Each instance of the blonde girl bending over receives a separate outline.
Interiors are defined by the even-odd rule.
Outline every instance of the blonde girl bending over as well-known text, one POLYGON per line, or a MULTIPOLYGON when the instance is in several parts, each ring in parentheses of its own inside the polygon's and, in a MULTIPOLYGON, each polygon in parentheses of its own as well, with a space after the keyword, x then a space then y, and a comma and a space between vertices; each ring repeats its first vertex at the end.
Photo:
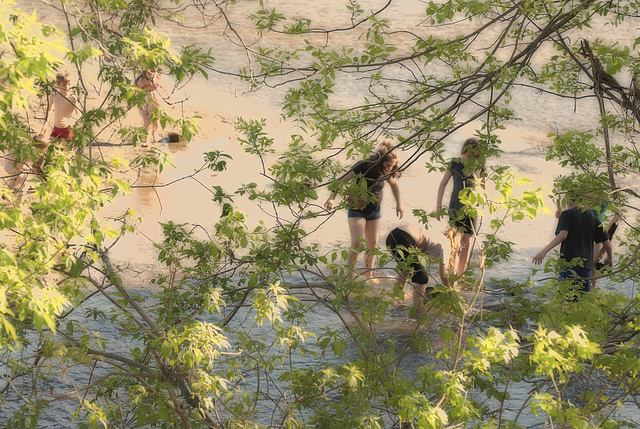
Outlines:
MULTIPOLYGON (((381 203, 385 183, 388 183, 396 202, 396 214, 401 219, 404 213, 400 195, 398 180, 400 176, 398 155, 390 141, 383 141, 376 150, 366 159, 355 164, 340 180, 345 183, 354 179, 365 181, 368 191, 374 196, 373 201, 366 200, 360 203, 355 202, 348 212, 348 218, 351 241, 351 247, 348 254, 347 263, 353 274, 359 255, 358 249, 363 238, 366 242, 367 255, 365 259, 365 276, 370 279, 373 275, 373 269, 376 257, 368 252, 378 247, 379 233, 381 218, 381 203)), ((335 193, 333 191, 325 203, 326 210, 332 210, 335 206, 335 193)))

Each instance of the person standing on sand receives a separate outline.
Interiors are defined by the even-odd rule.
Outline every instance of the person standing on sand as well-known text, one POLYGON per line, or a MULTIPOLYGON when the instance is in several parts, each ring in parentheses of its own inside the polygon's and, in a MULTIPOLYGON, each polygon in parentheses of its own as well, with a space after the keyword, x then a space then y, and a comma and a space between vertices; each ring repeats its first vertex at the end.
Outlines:
POLYGON ((145 103, 139 106, 139 111, 143 119, 143 123, 144 127, 147 132, 147 141, 141 145, 146 148, 150 142, 154 143, 160 140, 157 134, 159 127, 159 119, 157 110, 160 108, 159 97, 163 99, 172 109, 176 106, 170 102, 171 98, 170 95, 160 81, 161 73, 157 70, 146 70, 136 79, 135 83, 136 87, 145 93, 145 103), (165 96, 160 95, 160 90, 165 96))
POLYGON ((612 245, 603 227, 592 210, 587 210, 574 206, 574 201, 570 200, 566 209, 560 214, 555 237, 545 248, 535 255, 532 262, 537 265, 541 264, 547 253, 561 243, 560 256, 565 263, 565 267, 559 273, 560 278, 565 279, 569 278, 576 279, 577 293, 590 292, 590 279, 593 267, 594 243, 602 243, 607 255, 605 264, 612 265, 612 245), (576 265, 575 259, 580 260, 576 265))
POLYGON ((418 259, 420 255, 437 260, 439 265, 439 275, 443 285, 449 287, 449 281, 448 274, 445 270, 443 246, 432 240, 422 225, 416 224, 404 224, 391 231, 386 238, 387 247, 400 267, 410 269, 411 271, 396 268, 398 284, 403 288, 409 278, 413 287, 412 301, 414 309, 422 309, 429 298, 428 294, 435 288, 427 286, 429 278, 427 268, 420 263, 418 259))
POLYGON ((39 134, 34 137, 33 145, 41 154, 33 165, 28 162, 19 162, 15 152, 11 151, 4 155, 3 166, 5 170, 9 175, 7 185, 14 193, 19 200, 23 195, 28 173, 32 173, 41 174, 41 170, 44 157, 44 151, 48 148, 49 138, 46 134, 39 134))
POLYGON ((442 202, 445 189, 449 181, 453 178, 453 188, 448 209, 450 226, 454 228, 456 237, 452 237, 452 251, 450 259, 450 265, 458 277, 462 276, 466 270, 470 253, 471 239, 476 232, 476 218, 471 214, 472 208, 462 203, 460 199, 460 193, 466 189, 474 189, 478 182, 484 188, 485 167, 481 166, 480 147, 479 141, 474 138, 469 138, 464 142, 461 152, 461 157, 452 160, 443 177, 439 186, 437 196, 437 220, 441 219, 442 202), (460 233, 461 235, 458 255, 457 237, 460 233))
MULTIPOLYGON (((355 204, 348 212, 348 219, 351 238, 351 247, 348 254, 347 261, 348 266, 353 274, 359 254, 357 250, 364 238, 366 242, 366 247, 368 251, 376 249, 378 245, 381 214, 381 203, 385 181, 389 184, 396 202, 396 212, 399 218, 403 217, 404 211, 401 200, 398 179, 400 175, 398 157, 390 141, 383 141, 375 152, 366 159, 355 164, 340 180, 345 183, 354 179, 365 181, 368 190, 373 196, 373 202, 368 199, 355 204)), ((365 260, 365 276, 370 279, 373 275, 373 268, 376 256, 368 253, 365 260)), ((325 203, 325 209, 332 210, 335 206, 335 192, 332 192, 325 203)))
POLYGON ((69 94, 68 90, 70 86, 70 74, 67 70, 57 74, 54 91, 48 98, 48 107, 45 116, 45 121, 39 134, 44 134, 47 127, 52 109, 54 112, 53 129, 51 137, 70 141, 73 137, 73 127, 80 112, 76 106, 77 101, 73 95, 69 94))

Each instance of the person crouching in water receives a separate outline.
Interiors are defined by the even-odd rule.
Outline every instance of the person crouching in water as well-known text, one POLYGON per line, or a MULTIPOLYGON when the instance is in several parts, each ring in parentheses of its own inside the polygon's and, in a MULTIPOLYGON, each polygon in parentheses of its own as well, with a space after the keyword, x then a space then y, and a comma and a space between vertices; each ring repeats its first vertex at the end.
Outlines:
POLYGON ((439 276, 444 286, 449 286, 449 276, 445 269, 443 258, 443 245, 432 240, 422 225, 416 224, 404 224, 391 231, 386 238, 386 245, 398 264, 396 268, 398 283, 403 288, 409 278, 413 287, 413 295, 412 299, 413 307, 417 309, 422 309, 427 301, 431 298, 430 293, 435 288, 427 286, 429 278, 428 269, 419 262, 420 256, 436 260, 439 266, 439 276))

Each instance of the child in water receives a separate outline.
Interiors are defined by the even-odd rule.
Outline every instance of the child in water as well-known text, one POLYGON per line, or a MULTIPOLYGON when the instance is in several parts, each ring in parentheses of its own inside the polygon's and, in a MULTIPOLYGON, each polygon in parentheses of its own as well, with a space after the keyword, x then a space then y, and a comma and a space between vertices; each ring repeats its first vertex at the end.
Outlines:
MULTIPOLYGON (((480 148, 479 141, 474 138, 469 138, 464 142, 461 152, 461 157, 452 159, 438 188, 436 212, 440 212, 442 208, 442 202, 445 189, 449 181, 453 178, 453 188, 448 209, 450 226, 454 228, 455 237, 452 241, 450 262, 450 266, 456 276, 461 277, 466 270, 471 246, 471 239, 476 232, 476 219, 471 212, 471 208, 460 202, 460 192, 466 189, 474 189, 478 182, 484 189, 484 183, 480 178, 486 174, 483 165, 479 170, 480 148), (461 233, 461 237, 458 251, 457 239, 461 233)), ((442 219, 439 213, 436 218, 442 219)))
POLYGON ((443 246, 432 239, 422 225, 416 224, 405 224, 396 228, 389 233, 386 240, 387 247, 398 263, 397 274, 397 281, 402 288, 409 279, 413 287, 412 299, 414 308, 422 309, 427 301, 431 298, 430 294, 434 287, 427 287, 429 276, 426 268, 418 260, 419 254, 435 260, 439 265, 439 276, 444 286, 449 286, 449 281, 444 262, 443 246))
POLYGON ((45 117, 45 121, 39 134, 44 134, 52 111, 54 112, 53 129, 51 133, 51 138, 56 138, 64 140, 71 140, 73 137, 73 127, 80 112, 76 106, 77 101, 75 97, 69 93, 69 88, 71 84, 70 75, 69 71, 64 71, 57 74, 55 89, 48 99, 48 106, 45 117))
MULTIPOLYGON (((340 180, 345 183, 354 179, 360 180, 365 179, 368 190, 375 196, 373 201, 355 205, 349 209, 348 216, 349 227, 351 238, 351 247, 348 254, 347 262, 352 273, 355 268, 359 254, 356 249, 360 246, 360 242, 365 239, 367 251, 376 249, 378 244, 381 218, 381 202, 383 195, 383 190, 385 182, 389 184, 396 202, 396 212, 399 218, 403 217, 404 211, 401 200, 398 179, 400 175, 398 157, 390 141, 383 141, 375 152, 366 159, 355 164, 340 180)), ((365 276, 370 279, 373 275, 373 268, 376 256, 368 253, 365 260, 365 276)), ((332 210, 335 206, 335 192, 332 192, 325 203, 325 209, 332 210)))
POLYGON ((148 146, 149 142, 155 142, 159 141, 158 135, 159 121, 156 110, 160 109, 159 96, 173 108, 176 106, 170 102, 171 98, 170 95, 160 81, 160 73, 156 70, 146 70, 136 79, 135 83, 136 87, 145 92, 146 102, 139 106, 139 111, 143 119, 143 123, 144 127, 147 132, 147 141, 141 145, 144 147, 148 146), (164 93, 164 98, 160 92, 164 93))

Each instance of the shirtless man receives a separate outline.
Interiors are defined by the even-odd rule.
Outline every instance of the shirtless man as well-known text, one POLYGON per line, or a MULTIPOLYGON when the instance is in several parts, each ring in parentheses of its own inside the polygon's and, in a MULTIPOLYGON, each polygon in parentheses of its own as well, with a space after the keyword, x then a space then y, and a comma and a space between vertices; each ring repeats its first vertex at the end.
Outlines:
POLYGON ((413 306, 418 309, 424 308, 424 302, 430 299, 428 295, 434 288, 427 288, 429 276, 426 268, 418 260, 419 255, 438 261, 440 278, 444 286, 449 286, 449 277, 443 261, 443 245, 432 240, 422 225, 416 224, 404 224, 391 231, 387 237, 386 242, 387 247, 398 262, 405 264, 410 271, 397 269, 398 281, 402 287, 410 278, 413 288, 413 306))
POLYGON ((73 126, 76 121, 79 112, 75 105, 77 100, 72 95, 68 95, 68 89, 70 85, 70 75, 68 71, 57 73, 56 80, 56 87, 54 92, 49 96, 48 103, 48 108, 45 117, 45 122, 41 131, 42 135, 47 127, 51 111, 54 110, 54 115, 53 130, 51 134, 51 138, 58 138, 68 140, 73 138, 73 126))

